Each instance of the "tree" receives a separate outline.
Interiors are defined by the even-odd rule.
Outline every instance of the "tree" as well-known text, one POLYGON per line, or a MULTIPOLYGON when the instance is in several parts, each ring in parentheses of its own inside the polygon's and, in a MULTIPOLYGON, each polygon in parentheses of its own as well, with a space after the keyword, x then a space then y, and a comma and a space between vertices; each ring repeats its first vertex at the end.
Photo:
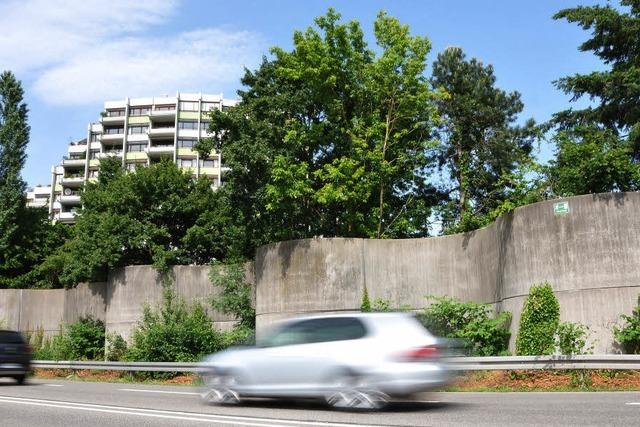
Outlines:
POLYGON ((25 195, 26 185, 20 175, 26 159, 26 148, 29 141, 29 126, 27 122, 28 110, 26 105, 23 101, 23 90, 20 83, 11 72, 5 71, 0 76, 0 276, 13 275, 24 267, 24 262, 21 258, 20 244, 21 236, 26 230, 20 229, 18 220, 25 211, 25 195))
POLYGON ((557 133, 554 138, 557 145, 556 158, 550 162, 547 172, 550 186, 554 194, 564 197, 582 194, 611 192, 616 191, 636 191, 640 189, 640 167, 632 161, 631 154, 632 148, 613 131, 592 126, 578 125, 573 128, 564 130, 557 133))
POLYGON ((555 122, 563 129, 581 125, 597 124, 628 141, 629 155, 634 162, 640 161, 640 86, 638 82, 640 78, 640 2, 636 0, 620 0, 621 11, 608 4, 604 6, 581 6, 560 10, 553 19, 563 19, 579 25, 585 30, 591 30, 591 37, 580 45, 579 49, 584 52, 592 52, 610 67, 606 70, 564 77, 554 83, 559 89, 572 96, 572 102, 586 96, 597 103, 584 109, 570 109, 557 113, 554 117, 555 122))
POLYGON ((408 27, 381 12, 373 28, 381 53, 377 56, 367 47, 361 27, 357 22, 341 23, 339 15, 331 9, 327 14, 316 19, 316 27, 294 34, 292 51, 273 47, 271 59, 264 58, 258 70, 246 72, 242 82, 245 88, 239 92, 242 103, 224 112, 213 112, 210 129, 229 169, 225 176, 225 191, 235 212, 232 216, 246 224, 245 255, 250 255, 257 246, 274 241, 311 237, 316 235, 355 237, 398 237, 426 235, 431 206, 435 203, 435 189, 426 183, 429 169, 428 151, 435 112, 432 106, 433 94, 423 74, 430 45, 426 38, 410 36, 408 27))
POLYGON ((486 66, 475 58, 468 60, 460 48, 447 48, 439 54, 433 66, 432 85, 442 93, 436 102, 441 119, 438 129, 439 144, 434 151, 440 169, 446 172, 442 192, 449 196, 440 209, 444 227, 448 232, 467 231, 482 225, 487 221, 477 219, 487 215, 510 199, 511 193, 526 182, 527 175, 534 167, 531 154, 534 142, 540 131, 532 120, 528 120, 522 127, 514 124, 523 107, 518 91, 509 93, 495 87, 495 77, 492 65, 486 66))
POLYGON ((215 219, 221 208, 217 202, 219 196, 212 189, 208 180, 204 179, 194 181, 190 174, 180 169, 172 161, 164 161, 158 164, 139 168, 134 172, 124 172, 117 160, 107 159, 102 161, 98 183, 88 183, 82 195, 82 206, 73 229, 73 235, 60 249, 45 262, 63 286, 73 286, 82 281, 105 280, 109 270, 120 266, 150 264, 165 273, 172 264, 207 264, 213 260, 225 258, 233 246, 231 239, 225 237, 225 217, 221 220, 215 219), (217 239, 228 244, 207 246, 207 242, 211 242, 217 239))

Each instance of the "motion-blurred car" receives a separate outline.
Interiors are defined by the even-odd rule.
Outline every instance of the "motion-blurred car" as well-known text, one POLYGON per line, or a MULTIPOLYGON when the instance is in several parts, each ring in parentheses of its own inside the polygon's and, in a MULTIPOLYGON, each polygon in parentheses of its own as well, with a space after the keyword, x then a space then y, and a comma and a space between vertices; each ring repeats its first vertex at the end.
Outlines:
POLYGON ((298 318, 287 321, 254 347, 230 349, 207 357, 201 367, 205 388, 202 398, 208 403, 235 403, 244 397, 322 398, 333 407, 346 408, 379 409, 393 397, 405 396, 439 387, 447 383, 450 373, 441 359, 438 340, 413 316, 407 313, 358 313, 354 314, 337 314, 298 318))
POLYGON ((31 365, 32 353, 30 347, 20 332, 5 330, 0 330, 0 377, 13 377, 19 384, 23 384, 31 370, 31 365))

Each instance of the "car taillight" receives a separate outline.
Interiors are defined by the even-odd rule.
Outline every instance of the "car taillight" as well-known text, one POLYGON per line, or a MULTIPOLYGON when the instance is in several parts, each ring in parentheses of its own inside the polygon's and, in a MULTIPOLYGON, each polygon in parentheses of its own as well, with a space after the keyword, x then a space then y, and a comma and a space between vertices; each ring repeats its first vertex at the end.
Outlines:
POLYGON ((426 346, 414 348, 401 353, 398 358, 401 361, 412 362, 416 362, 425 361, 439 357, 439 353, 438 348, 434 345, 429 345, 431 346, 426 346))

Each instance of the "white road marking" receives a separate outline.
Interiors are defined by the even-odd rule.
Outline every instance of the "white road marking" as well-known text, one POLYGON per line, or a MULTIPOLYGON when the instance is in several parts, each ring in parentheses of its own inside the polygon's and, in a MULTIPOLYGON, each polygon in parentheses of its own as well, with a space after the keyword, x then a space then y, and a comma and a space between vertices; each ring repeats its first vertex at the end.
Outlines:
POLYGON ((160 390, 138 389, 123 388, 117 390, 121 391, 134 392, 157 393, 170 394, 193 395, 200 395, 200 393, 194 392, 169 391, 160 390))
POLYGON ((65 385, 59 384, 48 384, 46 383, 41 385, 52 387, 62 387, 65 385))
POLYGON ((627 402, 626 405, 636 406, 640 406, 640 402, 627 402))
MULTIPOLYGON (((257 427, 280 427, 284 425, 302 425, 326 427, 353 427, 354 424, 337 423, 317 421, 318 422, 273 418, 259 418, 255 417, 192 413, 179 411, 157 410, 119 406, 112 406, 64 401, 49 400, 0 396, 0 402, 65 409, 128 415, 189 421, 196 421, 223 424, 230 424, 257 427)), ((375 426, 358 425, 358 427, 373 427, 375 426)))

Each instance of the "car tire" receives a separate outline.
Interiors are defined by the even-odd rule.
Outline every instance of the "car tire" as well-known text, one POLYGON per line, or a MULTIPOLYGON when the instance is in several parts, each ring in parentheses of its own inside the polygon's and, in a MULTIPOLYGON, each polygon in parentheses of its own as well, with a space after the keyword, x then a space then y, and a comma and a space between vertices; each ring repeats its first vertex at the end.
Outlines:
POLYGON ((26 381, 26 375, 17 375, 19 376, 15 376, 14 378, 18 385, 24 385, 26 381))
POLYGON ((388 403, 390 398, 386 394, 367 385, 366 378, 350 372, 343 372, 335 377, 333 384, 333 390, 326 397, 326 403, 335 409, 358 410, 370 411, 383 409, 388 403))
POLYGON ((201 395, 202 401, 207 404, 220 405, 231 405, 240 403, 240 399, 239 394, 235 391, 234 387, 236 383, 236 376, 228 374, 226 375, 211 374, 204 377, 205 390, 201 395))

